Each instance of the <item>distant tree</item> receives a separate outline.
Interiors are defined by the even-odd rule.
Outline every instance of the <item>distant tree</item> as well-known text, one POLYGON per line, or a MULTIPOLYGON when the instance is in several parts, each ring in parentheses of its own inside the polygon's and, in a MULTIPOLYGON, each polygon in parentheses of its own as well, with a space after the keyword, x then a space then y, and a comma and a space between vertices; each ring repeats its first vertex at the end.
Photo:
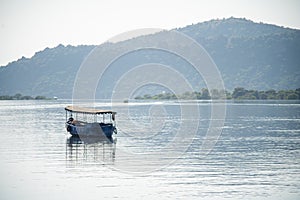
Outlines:
POLYGON ((282 90, 278 91, 277 95, 277 99, 283 100, 288 98, 286 96, 286 91, 282 90))
POLYGON ((22 96, 20 100, 30 100, 35 99, 33 97, 29 96, 22 96))
POLYGON ((165 93, 165 99, 177 99, 175 94, 169 93, 165 93))
POLYGON ((211 97, 208 90, 209 89, 203 88, 202 87, 201 94, 202 92, 201 99, 211 99, 211 97))
POLYGON ((195 90, 194 95, 196 98, 197 99, 201 99, 201 92, 196 92, 195 90))
POLYGON ((20 100, 22 96, 20 93, 18 93, 14 95, 13 98, 13 99, 20 100))
POLYGON ((255 97, 255 99, 259 99, 259 92, 256 90, 250 90, 249 92, 252 94, 250 95, 255 97))
POLYGON ((137 100, 140 100, 144 98, 140 96, 138 96, 134 98, 137 100))
POLYGON ((267 95, 267 99, 276 99, 277 93, 276 91, 272 89, 273 90, 268 90, 264 93, 267 95))
POLYGON ((268 97, 266 93, 264 92, 266 91, 259 91, 259 99, 264 100, 266 100, 268 97))
POLYGON ((298 96, 298 99, 300 99, 300 88, 297 88, 295 91, 298 96))
POLYGON ((232 98, 237 99, 239 99, 246 94, 247 90, 246 90, 242 87, 239 87, 235 88, 232 94, 232 98))
MULTIPOLYGON (((202 89, 201 92, 190 92, 188 91, 180 95, 176 95, 171 93, 161 93, 156 95, 150 96, 152 95, 147 94, 142 97, 140 96, 134 98, 137 99, 152 99, 156 100, 160 99, 164 99, 168 100, 173 99, 185 99, 189 100, 194 99, 235 99, 252 100, 261 99, 259 100, 274 99, 283 100, 287 99, 288 100, 293 100, 300 99, 300 89, 292 90, 281 90, 277 92, 278 91, 272 90, 263 91, 251 90, 247 90, 241 87, 236 87, 238 88, 235 88, 232 94, 229 92, 225 90, 225 91, 214 89, 209 92, 209 90, 205 88, 202 89)), ((41 96, 41 98, 46 98, 42 96, 41 96)))
POLYGON ((229 91, 225 90, 226 99, 232 99, 232 95, 229 91))
POLYGON ((145 94, 143 97, 143 99, 151 99, 151 96, 149 94, 145 94))
POLYGON ((294 100, 298 99, 298 95, 295 93, 290 93, 292 94, 288 94, 287 99, 290 100, 294 100))
POLYGON ((0 96, 0 100, 13 100, 12 96, 4 95, 2 96, 0 96))
POLYGON ((44 96, 37 96, 36 95, 35 100, 43 100, 48 99, 44 96))

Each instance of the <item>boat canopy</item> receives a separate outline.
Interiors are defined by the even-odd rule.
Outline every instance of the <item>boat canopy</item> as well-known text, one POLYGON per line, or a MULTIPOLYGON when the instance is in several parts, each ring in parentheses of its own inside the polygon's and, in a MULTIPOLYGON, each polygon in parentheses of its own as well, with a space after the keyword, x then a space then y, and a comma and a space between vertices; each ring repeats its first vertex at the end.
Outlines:
POLYGON ((115 115, 117 113, 110 110, 103 110, 90 108, 74 106, 68 106, 64 108, 66 109, 64 110, 71 112, 77 113, 92 114, 111 114, 115 115))

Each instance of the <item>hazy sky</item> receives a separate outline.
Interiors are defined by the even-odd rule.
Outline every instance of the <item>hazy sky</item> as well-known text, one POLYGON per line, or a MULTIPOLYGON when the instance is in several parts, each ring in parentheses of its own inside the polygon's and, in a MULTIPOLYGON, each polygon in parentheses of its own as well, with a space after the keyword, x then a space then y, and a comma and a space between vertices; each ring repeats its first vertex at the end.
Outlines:
POLYGON ((9 62, 16 60, 22 56, 29 57, 33 56, 35 52, 45 49, 47 47, 54 47, 60 44, 68 45, 91 44, 100 44, 105 41, 118 34, 135 29, 144 28, 157 28, 170 29, 185 26, 194 23, 206 21, 212 19, 234 17, 244 17, 254 21, 275 24, 282 26, 300 29, 300 0, 118 0, 120 1, 112 0, 0 0, 0 65, 5 65, 9 62))

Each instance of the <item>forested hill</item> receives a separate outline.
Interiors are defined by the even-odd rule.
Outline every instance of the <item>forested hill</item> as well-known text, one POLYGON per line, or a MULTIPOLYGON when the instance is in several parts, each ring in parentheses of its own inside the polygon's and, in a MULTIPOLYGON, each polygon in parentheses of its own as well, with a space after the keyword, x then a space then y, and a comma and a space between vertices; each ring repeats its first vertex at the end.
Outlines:
POLYGON ((231 90, 235 87, 241 86, 247 88, 262 90, 275 89, 295 89, 300 87, 300 30, 291 29, 262 23, 255 23, 249 20, 243 19, 230 18, 225 20, 214 20, 189 26, 178 30, 192 37, 204 46, 214 60, 222 74, 227 89, 231 90))
MULTIPOLYGON (((274 90, 289 89, 295 89, 300 87, 300 30, 291 29, 262 23, 257 23, 244 19, 230 18, 221 20, 213 20, 206 22, 187 26, 176 30, 188 35, 200 43, 207 51, 213 59, 220 71, 225 83, 226 89, 232 91, 236 87, 242 87, 252 89, 261 90, 276 89, 274 90)), ((60 98, 70 98, 72 93, 73 82, 80 64, 89 53, 96 46, 66 46, 60 45, 54 48, 47 48, 41 52, 37 52, 32 58, 22 58, 5 66, 0 68, 0 95, 13 95, 18 93, 35 96, 42 95, 49 97, 56 96, 60 98)), ((185 74, 199 90, 206 85, 201 85, 193 72, 185 74)), ((128 58, 122 67, 129 66, 131 61, 134 63, 143 55, 137 55, 128 58)), ((124 44, 124 42, 109 44, 110 47, 117 48, 124 44)), ((171 58, 167 63, 170 65, 179 65, 176 60, 171 58)), ((146 39, 151 36, 142 36, 126 42, 132 42, 136 40, 146 39)), ((166 59, 163 54, 158 58, 161 55, 154 54, 155 60, 166 59)), ((116 74, 121 73, 122 70, 115 68, 116 74)), ((101 45, 104 53, 107 45, 101 45)), ((151 63, 151 59, 146 61, 151 63)))
POLYGON ((41 95, 49 97, 57 96, 63 98, 70 98, 72 93, 73 84, 77 71, 80 66, 82 61, 95 46, 67 46, 59 45, 54 48, 47 48, 41 52, 37 52, 33 57, 29 59, 24 57, 16 61, 9 64, 5 67, 0 67, 0 94, 5 95, 11 95, 19 93, 32 96, 41 95))

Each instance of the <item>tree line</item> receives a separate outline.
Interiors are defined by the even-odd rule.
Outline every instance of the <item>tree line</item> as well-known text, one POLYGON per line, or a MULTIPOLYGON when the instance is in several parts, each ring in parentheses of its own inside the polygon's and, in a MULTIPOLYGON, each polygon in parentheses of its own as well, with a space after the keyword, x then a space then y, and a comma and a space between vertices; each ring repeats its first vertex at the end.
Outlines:
POLYGON ((26 95, 24 97, 22 94, 18 93, 12 96, 8 95, 4 95, 0 96, 0 100, 48 100, 51 99, 44 96, 38 96, 34 97, 26 95))
POLYGON ((178 99, 195 100, 199 100, 220 99, 224 99, 231 100, 229 99, 242 100, 300 100, 300 88, 293 90, 281 90, 277 91, 272 89, 264 91, 252 90, 248 90, 242 87, 236 87, 232 93, 226 90, 221 90, 213 89, 210 91, 204 87, 201 91, 187 92, 177 95, 170 93, 162 93, 154 95, 144 94, 146 95, 134 97, 137 100, 142 100, 146 99, 157 100, 174 100, 178 99))

